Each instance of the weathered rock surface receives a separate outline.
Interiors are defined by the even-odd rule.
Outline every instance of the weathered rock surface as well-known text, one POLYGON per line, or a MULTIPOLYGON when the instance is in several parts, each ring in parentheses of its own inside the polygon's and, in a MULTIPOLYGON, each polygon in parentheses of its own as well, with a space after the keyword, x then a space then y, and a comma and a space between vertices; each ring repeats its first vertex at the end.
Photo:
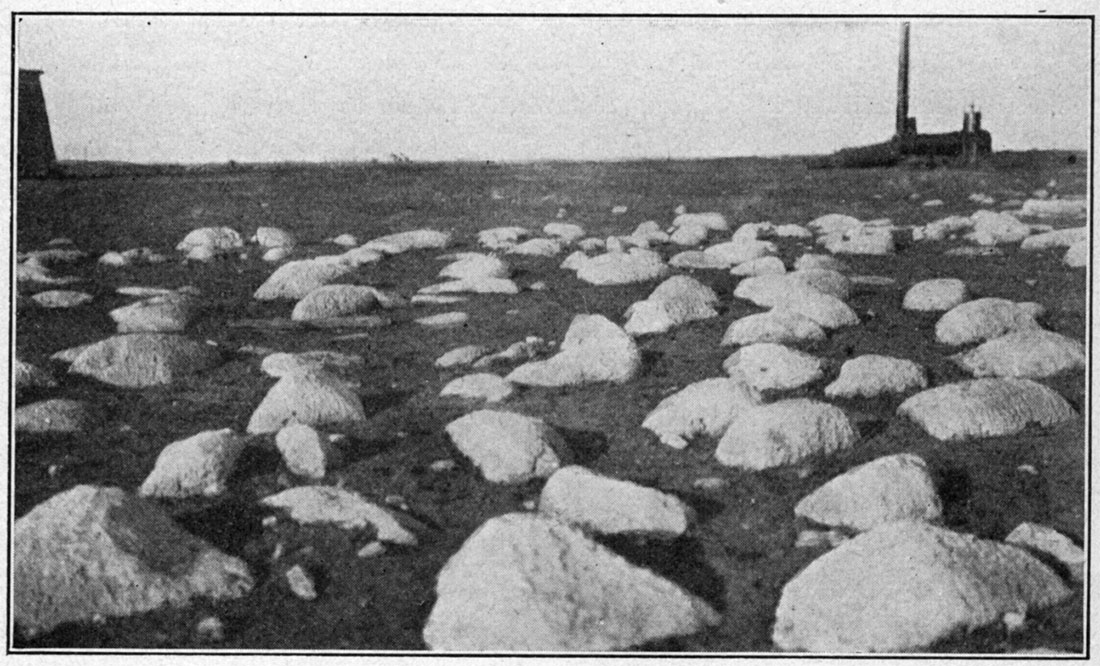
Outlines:
POLYGON ((481 410, 464 416, 446 425, 446 433, 459 450, 474 462, 488 481, 496 483, 522 483, 534 478, 546 478, 561 466, 554 447, 563 448, 564 443, 559 434, 540 419, 510 412, 481 410))
POLYGON ((910 390, 927 388, 928 382, 924 368, 910 360, 876 355, 864 355, 845 361, 836 380, 825 387, 825 395, 830 398, 873 397, 883 393, 903 393, 910 390))
POLYGON ((671 267, 695 270, 723 270, 729 268, 729 263, 721 257, 706 254, 704 251, 696 250, 687 250, 671 256, 668 263, 671 267))
POLYGON ((691 384, 664 399, 644 419, 642 427, 654 433, 662 443, 677 449, 687 448, 689 439, 697 436, 720 437, 732 422, 743 410, 760 403, 760 395, 739 378, 712 378, 691 384))
POLYGON ((936 338, 939 342, 950 345, 961 345, 984 341, 1015 331, 1040 328, 1035 319, 1037 310, 1030 304, 1013 302, 1005 299, 988 297, 965 302, 949 310, 937 321, 935 329, 936 338))
POLYGON ((776 308, 766 312, 746 316, 732 322, 725 332, 721 341, 721 345, 747 345, 757 343, 794 343, 806 341, 825 341, 826 335, 822 327, 806 316, 787 310, 776 308))
POLYGON ((417 544, 417 537, 399 523, 389 511, 366 500, 357 493, 334 487, 314 485, 295 487, 260 500, 263 505, 285 510, 291 519, 302 524, 333 524, 343 529, 362 529, 373 527, 377 532, 377 540, 396 544, 413 546, 417 544))
POLYGON ((809 222, 806 226, 817 234, 830 234, 857 231, 863 227, 865 223, 858 219, 847 215, 833 213, 821 216, 809 222))
POLYGON ((751 276, 775 274, 782 274, 786 273, 786 268, 783 262, 779 257, 771 256, 765 256, 735 265, 730 272, 733 275, 746 276, 751 276))
POLYGON ((184 292, 170 292, 164 294, 154 295, 134 303, 111 310, 108 314, 116 324, 119 333, 148 332, 170 333, 183 331, 190 324, 198 310, 198 300, 193 296, 184 292))
POLYGON ((1070 538, 1047 526, 1029 522, 1023 522, 1013 529, 1005 539, 1006 543, 1025 547, 1051 556, 1066 566, 1074 580, 1079 581, 1083 579, 1086 556, 1084 550, 1073 542, 1070 538))
POLYGON ((978 210, 971 217, 974 222, 973 231, 966 236, 967 239, 980 245, 988 246, 1002 244, 1016 243, 1021 241, 1031 234, 1031 229, 1008 212, 995 212, 984 210, 978 210))
POLYGON ((238 457, 246 447, 246 441, 227 427, 221 430, 204 431, 193 436, 167 445, 159 454, 153 469, 138 491, 141 496, 166 497, 216 496, 226 491, 226 481, 232 473, 238 457))
POLYGON ((1034 198, 1024 201, 1020 211, 1020 215, 1043 217, 1075 217, 1087 215, 1088 209, 1088 200, 1082 197, 1060 199, 1034 198))
POLYGON ((955 278, 936 278, 914 284, 906 293, 903 298, 903 308, 908 310, 923 311, 948 311, 964 302, 970 297, 965 284, 962 280, 955 278))
POLYGON ((774 255, 778 250, 772 242, 752 239, 741 239, 715 244, 705 249, 703 253, 724 262, 726 268, 762 257, 774 255))
POLYGON ((585 232, 583 228, 575 224, 556 222, 552 222, 545 225, 542 230, 546 235, 556 237, 568 243, 578 240, 584 236, 585 232))
POLYGON ((561 252, 563 248, 563 243, 560 239, 540 238, 534 238, 515 245, 507 250, 508 254, 551 257, 555 256, 561 252))
POLYGON ((520 366, 507 376, 507 380, 515 384, 545 386, 566 386, 609 381, 619 383, 629 381, 641 367, 641 356, 637 346, 629 334, 601 315, 580 314, 574 317, 561 344, 560 353, 546 360, 530 362, 520 366))
POLYGON ((314 289, 296 303, 290 318, 296 321, 308 321, 366 314, 378 306, 377 291, 374 287, 346 284, 331 284, 314 289))
POLYGON ((255 233, 250 240, 263 248, 293 248, 297 243, 293 235, 289 232, 283 229, 276 227, 262 226, 257 228, 255 233))
POLYGON ((510 227, 500 227, 483 230, 478 233, 478 242, 483 246, 490 249, 506 249, 515 245, 522 239, 530 235, 531 231, 523 227, 512 226, 510 227))
POLYGON ((176 247, 177 251, 188 253, 197 247, 207 248, 215 254, 227 252, 243 247, 244 243, 240 234, 232 228, 224 227, 205 227, 191 230, 176 247))
POLYGON ((353 436, 364 434, 366 419, 361 400, 347 383, 324 371, 292 372, 284 376, 270 389, 252 415, 247 426, 247 433, 254 434, 277 432, 292 420, 329 432, 337 432, 353 436))
POLYGON ((429 249, 440 249, 446 247, 450 242, 452 237, 451 233, 428 229, 420 229, 391 234, 370 240, 360 248, 367 250, 378 252, 388 255, 399 254, 410 250, 429 249))
POLYGON ((976 377, 1011 377, 1036 379, 1048 377, 1064 372, 1085 368, 1087 362, 1086 351, 1083 344, 1073 339, 1054 332, 1036 328, 1012 332, 988 341, 971 350, 951 357, 952 361, 976 377))
POLYGON ((276 300, 281 299, 300 300, 316 289, 327 284, 336 282, 348 276, 354 270, 352 265, 336 261, 320 261, 316 259, 291 261, 278 267, 256 291, 253 296, 256 300, 276 300))
POLYGON ((213 346, 171 333, 134 333, 115 336, 87 346, 73 360, 68 372, 89 376, 108 384, 129 388, 139 388, 170 384, 183 377, 211 368, 221 362, 221 353, 213 346))
POLYGON ((798 313, 812 320, 824 329, 831 329, 846 326, 858 325, 859 319, 855 312, 839 298, 825 293, 806 283, 803 279, 795 277, 798 271, 781 275, 767 275, 744 278, 735 290, 734 295, 739 298, 743 298, 763 307, 778 308, 798 313))
POLYGON ((719 616, 707 604, 672 583, 630 563, 613 552, 586 538, 579 530, 555 520, 531 514, 508 514, 487 520, 441 570, 436 586, 437 600, 429 616, 422 636, 430 649, 452 651, 595 651, 618 650, 669 637, 694 633, 718 622, 719 616))
POLYGON ((445 353, 435 360, 435 366, 441 368, 449 368, 469 365, 488 353, 489 349, 482 345, 466 345, 451 350, 445 353))
POLYGON ((261 362, 261 370, 270 376, 280 378, 293 373, 316 371, 321 370, 340 377, 351 376, 363 371, 367 367, 362 356, 327 350, 313 350, 304 352, 294 353, 278 352, 266 355, 261 362))
POLYGON ((716 457, 723 465, 759 470, 795 463, 811 455, 830 453, 853 446, 859 436, 843 411, 832 405, 808 399, 799 398, 780 401, 743 410, 731 423, 716 449, 716 457))
POLYGON ((82 432, 95 427, 101 421, 88 402, 66 399, 50 399, 15 408, 13 425, 16 434, 65 434, 82 432))
POLYGON ((32 364, 23 362, 16 358, 13 362, 12 369, 12 381, 16 396, 32 390, 44 388, 52 388, 57 386, 57 382, 50 373, 32 364))
POLYGON ((338 466, 342 456, 327 436, 308 425, 292 421, 279 430, 275 437, 275 444, 288 470, 293 474, 314 480, 323 479, 328 470, 338 466))
POLYGON ((436 314, 418 318, 414 320, 416 324, 432 328, 441 328, 459 326, 466 324, 469 319, 469 314, 459 311, 436 314))
POLYGON ((773 641, 780 649, 828 653, 865 652, 898 652, 922 648, 959 630, 969 630, 999 622, 1007 614, 1056 604, 1069 596, 1070 590, 1044 565, 1021 550, 917 521, 899 521, 885 524, 848 541, 813 562, 784 587, 776 613, 773 641))
POLYGON ((94 298, 89 294, 83 292, 67 290, 50 290, 37 293, 31 296, 31 300, 39 306, 44 308, 55 309, 71 308, 91 302, 94 298))
POLYGON ((672 221, 671 226, 677 228, 685 226, 696 226, 715 231, 729 231, 730 227, 728 222, 723 215, 717 212, 704 212, 700 213, 686 213, 678 214, 672 221))
POLYGON ((1026 251, 1045 250, 1055 248, 1067 248, 1077 243, 1089 240, 1088 226, 1086 226, 1055 230, 1030 236, 1021 241, 1020 249, 1026 251))
POLYGON ((1065 399, 1048 387, 1028 379, 976 379, 941 386, 925 390, 909 398, 898 407, 897 413, 913 420, 932 436, 942 441, 962 441, 967 439, 1016 434, 1029 425, 1052 426, 1077 418, 1077 414, 1065 399))
POLYGON ((1079 241, 1070 246, 1067 250, 1062 260, 1064 264, 1070 267, 1079 268, 1088 266, 1091 256, 1091 247, 1089 241, 1079 241))
POLYGON ((662 278, 670 271, 656 252, 634 248, 624 253, 607 253, 589 258, 577 268, 577 279, 596 285, 613 285, 647 281, 662 278))
POLYGON ((774 390, 788 390, 798 388, 823 377, 821 359, 776 343, 755 343, 741 348, 729 356, 723 363, 723 369, 729 374, 743 377, 747 384, 757 391, 774 390))
POLYGON ((850 270, 846 263, 832 255, 824 254, 807 253, 800 256, 796 259, 793 265, 793 271, 820 270, 829 270, 844 274, 850 270))
POLYGON ((442 388, 440 397, 454 397, 472 400, 483 400, 488 403, 500 402, 510 396, 514 390, 510 382, 499 376, 491 373, 476 373, 454 379, 442 388))
POLYGON ((844 527, 864 532, 884 523, 899 520, 920 520, 935 522, 941 517, 942 505, 933 480, 923 459, 916 455, 905 453, 881 457, 852 469, 834 478, 801 500, 795 507, 795 515, 829 527, 844 527))
POLYGON ((538 505, 539 513, 558 519, 587 531, 602 534, 638 534, 674 538, 685 533, 692 519, 692 510, 678 498, 655 489, 597 474, 583 467, 574 465, 563 467, 550 476, 541 492, 538 505))
POLYGON ((519 287, 511 279, 483 276, 475 276, 439 283, 421 288, 417 293, 429 295, 450 293, 514 294, 519 293, 519 287))
POLYGON ((158 505, 118 489, 81 485, 47 499, 15 522, 12 534, 12 608, 15 621, 29 636, 48 631, 66 622, 90 622, 99 617, 132 615, 166 606, 184 606, 197 597, 232 599, 241 597, 254 586, 245 562, 225 554, 179 528, 158 505))
POLYGON ((444 267, 439 273, 439 277, 450 279, 473 279, 485 277, 490 278, 508 278, 512 271, 511 266, 503 260, 494 256, 475 253, 471 253, 444 267))
POLYGON ((693 278, 685 276, 672 276, 660 284, 649 296, 646 300, 635 303, 628 308, 625 315, 628 319, 623 330, 632 335, 663 333, 672 328, 690 322, 718 316, 713 307, 720 301, 714 291, 693 278))

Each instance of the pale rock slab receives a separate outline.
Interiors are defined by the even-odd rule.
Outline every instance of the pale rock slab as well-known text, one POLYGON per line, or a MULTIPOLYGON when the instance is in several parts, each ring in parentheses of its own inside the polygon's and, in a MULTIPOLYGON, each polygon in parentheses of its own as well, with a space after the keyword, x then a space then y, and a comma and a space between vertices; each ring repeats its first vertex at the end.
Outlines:
POLYGON ((614 285, 648 281, 665 277, 670 270, 658 254, 652 251, 634 248, 625 253, 607 253, 589 258, 577 268, 577 279, 596 285, 614 285))
POLYGON ((189 293, 172 291, 164 294, 151 296, 137 302, 111 310, 108 314, 116 324, 119 333, 150 332, 172 333, 184 331, 194 318, 198 309, 197 299, 189 293))
POLYGON ((1020 213, 1025 216, 1048 217, 1078 217, 1087 215, 1088 209, 1088 199, 1083 198, 1049 199, 1029 199, 1023 202, 1020 213))
POLYGON ((550 257, 555 256, 562 251, 564 243, 560 239, 540 238, 534 238, 515 245, 507 250, 507 254, 550 257))
POLYGON ((469 319, 469 315, 464 312, 448 312, 414 319, 416 323, 429 328, 444 328, 464 325, 469 319))
POLYGON ((479 410, 458 419, 446 425, 446 432, 458 449, 475 463, 488 481, 496 483, 522 483, 534 478, 546 478, 561 466, 555 449, 565 445, 560 435, 540 419, 510 412, 487 410, 479 410))
POLYGON ((313 350, 304 352, 294 353, 278 352, 266 355, 261 362, 261 370, 270 376, 280 378, 296 372, 326 371, 338 376, 351 375, 363 371, 366 367, 364 358, 358 355, 326 350, 313 350))
POLYGON ((475 532, 441 570, 436 587, 437 598, 422 635, 430 649, 449 651, 526 651, 583 652, 621 650, 663 638, 694 633, 719 622, 719 615, 706 603, 646 569, 636 567, 567 524, 535 514, 512 513, 490 519, 475 532))
POLYGON ((139 388, 170 384, 181 378, 213 367, 221 362, 221 353, 213 346, 171 333, 133 333, 115 336, 87 346, 73 359, 69 372, 89 376, 108 384, 129 388, 139 388))
POLYGON ((355 436, 364 433, 367 419, 361 401, 349 384, 324 371, 292 372, 284 376, 270 389, 252 415, 246 430, 251 434, 273 433, 281 430, 289 421, 296 421, 321 430, 355 436))
POLYGON ((709 255, 705 251, 693 250, 687 250, 676 254, 670 257, 668 265, 672 267, 695 270, 724 270, 729 268, 729 263, 722 258, 714 255, 709 255))
POLYGON ((952 361, 976 377, 1006 377, 1040 379, 1061 373, 1085 368, 1087 361, 1085 346, 1076 340, 1051 331, 1036 328, 1012 332, 985 342, 974 349, 950 357, 952 361))
POLYGON ((378 304, 378 292, 374 287, 346 284, 332 284, 319 287, 311 291, 296 303, 290 318, 295 321, 311 321, 370 313, 378 304))
POLYGON ((852 469, 834 478, 801 500, 795 507, 795 515, 825 526, 850 528, 859 531, 866 531, 884 523, 900 520, 919 520, 934 522, 941 518, 942 504, 925 461, 917 455, 905 453, 882 457, 852 469))
POLYGON ((844 274, 850 270, 847 264, 834 256, 826 254, 807 253, 802 255, 793 263, 793 271, 822 270, 829 270, 844 274))
POLYGON ((455 293, 506 294, 510 295, 519 293, 519 288, 514 281, 506 278, 482 277, 471 277, 439 283, 421 288, 418 293, 424 295, 431 295, 455 293))
POLYGON ((1000 298, 986 297, 961 303, 945 313, 935 324, 935 333, 937 341, 949 345, 962 345, 980 342, 1001 336, 1016 331, 1039 328, 1036 318, 1042 310, 1037 304, 1019 303, 1000 298))
POLYGON ((353 270, 353 265, 335 261, 319 261, 315 259, 290 261, 278 267, 254 293, 253 297, 261 301, 285 299, 298 301, 319 287, 341 280, 349 276, 353 270))
POLYGON ((821 235, 841 233, 841 234, 860 230, 865 224, 858 219, 847 215, 834 213, 821 216, 809 222, 806 226, 814 232, 821 235))
POLYGON ((969 439, 1017 434, 1029 425, 1054 426, 1077 418, 1077 413, 1058 393, 1043 385, 1027 379, 999 379, 978 379, 948 384, 923 391, 909 398, 898 407, 897 414, 911 419, 932 436, 942 441, 964 441, 969 439))
POLYGON ((478 242, 486 248, 496 250, 509 248, 517 244, 532 233, 524 227, 512 226, 509 227, 500 227, 484 230, 478 233, 478 242))
POLYGON ((360 247, 365 250, 379 252, 386 255, 393 255, 403 253, 411 250, 438 249, 444 248, 451 242, 452 233, 428 229, 420 229, 391 234, 370 240, 360 247))
POLYGON ((634 377, 641 366, 641 354, 632 337, 602 315, 581 314, 574 317, 561 344, 559 353, 547 360, 530 362, 520 366, 507 376, 507 380, 515 384, 545 386, 566 386, 600 382, 624 383, 634 377))
POLYGON ((248 444, 230 428, 200 432, 193 436, 167 445, 159 454, 152 471, 142 484, 138 492, 140 496, 179 498, 197 496, 211 497, 225 493, 227 480, 232 473, 237 460, 248 444))
POLYGON ((1028 226, 1009 213, 1005 212, 994 212, 986 210, 979 210, 970 216, 974 222, 973 231, 965 237, 980 245, 987 246, 1020 242, 1032 233, 1028 226))
POLYGON ((511 396, 514 390, 510 382, 497 375, 489 373, 476 373, 454 379, 442 388, 440 397, 454 397, 472 400, 483 400, 488 403, 494 403, 502 401, 511 396))
POLYGON ((584 229, 580 226, 574 224, 558 222, 552 222, 545 225, 542 230, 546 235, 558 238, 567 243, 571 243, 583 237, 585 233, 584 229))
POLYGON ((776 612, 773 641, 782 650, 801 650, 818 653, 897 652, 919 649, 960 630, 969 630, 1000 622, 1006 614, 1054 605, 1070 596, 1070 591, 1048 567, 1019 549, 965 535, 919 521, 898 521, 882 525, 851 539, 814 561, 784 587, 776 612))
POLYGON ((121 489, 81 485, 47 499, 15 522, 12 534, 12 609, 15 621, 31 637, 68 622, 90 622, 101 617, 129 616, 167 606, 183 607, 195 598, 236 599, 250 591, 254 582, 244 562, 227 555, 179 528, 156 503, 124 493, 121 489))
POLYGON ((50 399, 15 408, 13 427, 16 434, 68 434, 84 432, 97 426, 100 420, 88 402, 65 399, 50 399))
POLYGON ((776 254, 777 248, 772 242, 752 239, 746 240, 735 240, 717 244, 706 248, 703 253, 724 262, 724 268, 730 268, 731 266, 767 256, 772 256, 776 254))
POLYGON ((743 347, 732 354, 723 362, 723 368, 728 374, 743 377, 749 386, 758 391, 795 389, 822 378, 823 374, 821 359, 776 343, 755 343, 743 347))
POLYGON ((690 223, 674 227, 672 232, 669 237, 669 242, 679 246, 690 247, 697 246, 705 242, 709 233, 709 228, 702 224, 694 223, 690 223))
POLYGON ((915 389, 925 389, 928 383, 924 368, 913 361, 878 355, 867 354, 850 359, 842 365, 837 379, 825 387, 825 396, 831 398, 874 397, 883 393, 903 393, 915 389))
POLYGON ((766 256, 740 263, 730 270, 731 275, 746 276, 751 276, 775 274, 783 274, 787 272, 782 260, 778 257, 772 256, 766 256))
POLYGON ((1075 268, 1080 268, 1088 266, 1091 256, 1091 249, 1089 241, 1079 241, 1070 246, 1067 250, 1062 260, 1065 265, 1075 268))
POLYGON ((189 254, 195 247, 205 247, 215 254, 230 252, 244 246, 244 242, 240 234, 232 228, 224 227, 205 227, 192 230, 176 245, 176 250, 189 254))
POLYGON ((1027 237, 1021 242, 1020 250, 1033 251, 1057 248, 1067 248, 1077 243, 1088 240, 1089 236, 1088 226, 1076 227, 1049 231, 1027 237))
POLYGON ((12 365, 12 379, 16 397, 27 391, 43 388, 52 388, 57 386, 57 382, 50 373, 32 364, 23 362, 15 358, 12 365))
POLYGON ((92 301, 93 297, 89 294, 82 292, 67 290, 50 290, 37 293, 31 296, 31 300, 39 306, 44 308, 55 309, 59 309, 70 308, 86 304, 92 301))
POLYGON ((832 405, 808 399, 799 398, 780 401, 744 410, 731 423, 718 445, 715 455, 719 462, 728 466, 759 470, 796 463, 812 455, 825 454, 852 447, 858 438, 858 434, 842 410, 832 405))
POLYGON ((489 348, 482 345, 466 345, 451 350, 445 353, 435 360, 435 366, 444 369, 469 365, 489 353, 489 348))
POLYGON ((263 248, 293 248, 297 243, 295 237, 289 232, 283 229, 276 227, 262 226, 257 228, 256 232, 249 240, 263 248))
POLYGON ((936 278, 919 282, 910 287, 903 298, 903 308, 908 310, 937 312, 950 310, 966 301, 969 297, 969 293, 965 284, 962 280, 955 278, 936 278))
POLYGON ((313 480, 322 480, 328 470, 339 465, 341 458, 340 454, 327 437, 309 425, 291 421, 278 431, 275 437, 275 444, 280 453, 287 468, 293 474, 313 480))
POLYGON ((602 534, 635 534, 674 538, 684 534, 692 521, 693 511, 677 497, 655 489, 597 474, 583 467, 574 465, 560 468, 546 482, 539 497, 538 512, 591 532, 602 534))
POLYGON ((1024 522, 1017 526, 1005 539, 1005 543, 1026 547, 1050 555, 1066 566, 1075 580, 1079 581, 1083 580, 1086 557, 1084 550, 1075 544, 1070 538, 1047 526, 1029 522, 1024 522))
POLYGON ((685 213, 677 214, 670 225, 675 228, 679 228, 685 226, 698 226, 710 230, 722 232, 730 230, 729 224, 723 215, 717 212, 685 213))
POLYGON ((827 338, 824 329, 814 321, 803 315, 787 310, 776 308, 766 312, 746 316, 732 322, 725 332, 721 342, 722 346, 733 345, 746 345, 765 342, 782 344, 809 341, 822 341, 827 338))
POLYGON ((505 261, 495 256, 475 253, 471 253, 444 267, 439 273, 439 277, 449 279, 473 279, 486 277, 491 278, 508 278, 512 272, 511 266, 505 261))
POLYGON ((643 420, 641 427, 654 433, 662 443, 677 449, 687 448, 690 439, 698 436, 721 437, 732 422, 743 410, 761 403, 760 394, 739 378, 713 378, 696 382, 663 399, 643 420))
POLYGON ((389 511, 365 499, 359 493, 334 487, 313 485, 292 488, 262 499, 261 504, 286 511, 291 519, 301 524, 333 524, 342 529, 351 530, 373 527, 377 532, 377 540, 400 545, 415 546, 418 542, 417 537, 399 523, 389 511))
POLYGON ((632 335, 639 335, 666 332, 672 328, 690 322, 717 317, 714 307, 719 301, 717 294, 711 289, 693 278, 685 276, 672 276, 663 282, 643 301, 635 303, 628 308, 625 315, 628 319, 623 330, 632 335))

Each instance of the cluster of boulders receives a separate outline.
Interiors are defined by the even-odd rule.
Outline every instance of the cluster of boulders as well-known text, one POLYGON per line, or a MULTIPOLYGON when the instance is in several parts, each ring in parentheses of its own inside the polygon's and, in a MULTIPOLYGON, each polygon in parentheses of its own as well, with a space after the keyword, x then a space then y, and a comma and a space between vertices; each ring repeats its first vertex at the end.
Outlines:
MULTIPOLYGON (((291 232, 261 226, 249 241, 277 266, 252 297, 285 306, 291 321, 316 326, 376 326, 378 311, 462 302, 472 294, 501 299, 538 286, 516 282, 517 257, 555 257, 574 247, 559 268, 594 286, 654 282, 649 295, 621 313, 576 312, 560 343, 532 336, 501 349, 465 344, 438 357, 434 366, 449 376, 438 397, 465 404, 467 413, 445 425, 445 436, 489 484, 544 483, 531 510, 492 517, 478 528, 442 568, 422 638, 433 651, 618 651, 704 630, 722 621, 713 605, 654 572, 630 562, 599 541, 606 534, 661 540, 682 538, 698 520, 692 508, 672 494, 568 464, 563 437, 551 420, 509 408, 517 392, 633 382, 643 371, 641 347, 649 337, 722 316, 722 299, 693 272, 724 271, 738 279, 732 298, 762 311, 733 319, 713 344, 732 351, 714 374, 683 386, 656 403, 639 425, 660 445, 679 450, 708 445, 721 465, 751 471, 794 465, 859 445, 860 437, 850 406, 888 393, 903 398, 896 412, 938 440, 952 442, 1019 433, 1030 425, 1057 426, 1080 417, 1062 396, 1038 380, 1085 368, 1083 344, 1042 327, 1043 305, 974 295, 964 280, 946 276, 909 285, 898 307, 937 314, 934 338, 972 379, 932 386, 924 367, 910 359, 865 353, 837 364, 805 350, 863 319, 850 304, 856 285, 889 284, 890 278, 854 275, 842 256, 897 253, 905 227, 830 213, 802 225, 761 222, 732 227, 721 213, 679 211, 667 228, 648 220, 626 235, 587 238, 581 226, 553 221, 537 236, 519 225, 484 229, 475 237, 480 250, 442 254, 447 264, 412 295, 359 284, 359 268, 407 251, 445 251, 456 243, 452 232, 421 229, 384 235, 362 244, 348 233, 331 240, 343 253, 307 257, 291 232), (793 243, 811 250, 787 266, 779 249, 793 243)), ((61 625, 188 603, 195 597, 236 598, 255 584, 247 565, 176 526, 156 499, 223 496, 242 455, 252 446, 273 449, 299 484, 260 501, 293 521, 375 532, 360 556, 376 555, 388 545, 416 546, 418 539, 393 510, 324 480, 346 463, 347 444, 372 435, 358 389, 364 358, 325 350, 292 353, 265 350, 259 368, 274 381, 241 433, 229 428, 203 431, 166 445, 138 489, 77 486, 44 502, 16 521, 13 537, 15 623, 32 635, 61 625)), ((901 452, 847 470, 797 502, 793 514, 807 526, 796 545, 830 548, 785 585, 775 615, 773 641, 779 649, 824 652, 904 651, 923 647, 955 632, 1005 621, 1068 598, 1071 585, 1034 554, 1080 569, 1082 553, 1068 538, 1042 525, 1024 524, 1002 543, 958 533, 942 526, 942 502, 925 459, 901 452)), ((170 385, 219 365, 229 350, 186 334, 205 304, 202 292, 192 288, 139 287, 119 292, 139 300, 109 312, 119 334, 54 355, 74 372, 123 389, 170 385)), ((1025 224, 1010 213, 981 211, 912 228, 910 241, 944 241, 958 236, 983 247, 1017 242, 1026 251, 1087 245, 1087 232, 1025 224)), ((100 418, 88 403, 56 398, 17 407, 16 433, 89 432, 100 418)), ((229 227, 204 227, 190 232, 176 248, 190 262, 248 254, 243 236, 229 227)), ((18 280, 49 286, 68 283, 49 268, 76 259, 76 249, 60 244, 19 258, 18 280)), ((56 390, 59 382, 45 370, 20 362, 15 371, 16 394, 56 390)), ((87 294, 52 289, 33 297, 41 307, 76 307, 92 300, 87 294)), ((298 565, 285 572, 288 588, 304 600, 320 595, 308 570, 298 565)), ((473 325, 467 312, 446 312, 412 319, 425 327, 473 325)), ((1069 205, 1028 203, 1021 215, 1046 215, 1069 205)), ((150 253, 102 255, 99 264, 122 265, 150 253)))

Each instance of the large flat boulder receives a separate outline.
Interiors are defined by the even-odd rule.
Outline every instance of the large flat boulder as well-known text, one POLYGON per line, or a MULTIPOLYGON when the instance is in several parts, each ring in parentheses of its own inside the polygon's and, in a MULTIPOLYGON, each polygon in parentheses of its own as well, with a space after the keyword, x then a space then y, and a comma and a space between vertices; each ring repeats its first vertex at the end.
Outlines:
POLYGON ((479 410, 466 415, 448 424, 445 429, 454 445, 477 466, 488 481, 496 483, 522 483, 535 478, 549 477, 561 465, 555 448, 560 449, 565 445, 560 435, 552 428, 540 419, 511 412, 488 410, 479 410))
POLYGON ((662 443, 677 449, 683 449, 688 446, 689 440, 697 436, 720 437, 743 410, 760 403, 759 393, 752 389, 741 379, 723 377, 704 380, 691 384, 662 400, 644 419, 641 427, 654 433, 662 443))
POLYGON ((601 534, 629 534, 673 538, 682 535, 688 528, 693 516, 692 510, 680 499, 667 493, 630 482, 597 474, 583 467, 574 465, 560 468, 548 479, 541 492, 538 505, 539 513, 556 518, 590 532, 601 534))
POLYGON ((641 365, 641 355, 632 337, 602 315, 581 314, 574 317, 561 344, 560 352, 547 360, 530 362, 518 367, 505 378, 515 384, 542 386, 568 386, 602 382, 624 383, 634 377, 641 365))
POLYGON ((69 369, 70 373, 85 375, 111 385, 128 388, 140 388, 172 384, 182 378, 211 368, 219 364, 223 358, 218 349, 208 344, 172 333, 146 333, 142 332, 115 336, 87 346, 75 357, 69 369))
POLYGON ((858 434, 842 410, 832 405, 804 398, 796 398, 776 402, 743 410, 731 423, 719 443, 715 455, 719 462, 728 466, 759 470, 796 463, 812 455, 826 454, 852 447, 858 439, 858 434))

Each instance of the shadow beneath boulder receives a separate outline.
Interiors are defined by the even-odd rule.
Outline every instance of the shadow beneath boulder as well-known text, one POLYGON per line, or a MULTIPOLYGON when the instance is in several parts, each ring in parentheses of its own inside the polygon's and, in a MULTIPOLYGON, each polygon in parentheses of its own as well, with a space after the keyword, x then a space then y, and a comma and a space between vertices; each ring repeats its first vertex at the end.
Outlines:
POLYGON ((963 525, 968 522, 968 514, 969 502, 973 493, 973 485, 967 470, 961 467, 939 467, 931 470, 935 486, 942 503, 942 515, 945 526, 953 528, 963 525))
POLYGON ((248 542, 260 536, 263 530, 262 520, 270 511, 258 504, 233 497, 228 497, 223 500, 197 509, 189 510, 185 509, 172 516, 183 529, 205 540, 218 549, 228 554, 246 559, 246 546, 248 542))
POLYGON ((695 539, 683 537, 670 541, 663 541, 636 535, 603 535, 595 537, 597 541, 620 555, 635 565, 649 569, 654 573, 675 583, 684 589, 707 602, 720 613, 724 610, 726 593, 724 579, 706 562, 704 550, 695 539))
POLYGON ((579 430, 555 427, 556 431, 562 436, 568 450, 563 452, 566 463, 590 467, 609 449, 608 437, 603 432, 579 430))
POLYGON ((368 418, 401 404, 411 397, 417 391, 413 390, 405 390, 403 391, 392 391, 359 396, 365 413, 368 418))

